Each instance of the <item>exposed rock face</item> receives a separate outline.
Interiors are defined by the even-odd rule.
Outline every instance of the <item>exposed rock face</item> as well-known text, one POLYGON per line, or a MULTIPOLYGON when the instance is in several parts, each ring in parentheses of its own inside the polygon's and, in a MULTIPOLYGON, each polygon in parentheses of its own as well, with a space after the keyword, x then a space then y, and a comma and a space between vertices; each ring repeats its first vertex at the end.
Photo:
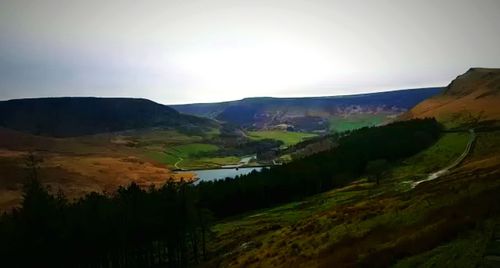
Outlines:
POLYGON ((459 76, 451 82, 441 94, 423 101, 416 106, 403 116, 404 119, 413 118, 435 117, 441 122, 448 126, 456 126, 487 121, 498 124, 500 117, 500 69, 476 68, 471 68, 465 73, 459 76))

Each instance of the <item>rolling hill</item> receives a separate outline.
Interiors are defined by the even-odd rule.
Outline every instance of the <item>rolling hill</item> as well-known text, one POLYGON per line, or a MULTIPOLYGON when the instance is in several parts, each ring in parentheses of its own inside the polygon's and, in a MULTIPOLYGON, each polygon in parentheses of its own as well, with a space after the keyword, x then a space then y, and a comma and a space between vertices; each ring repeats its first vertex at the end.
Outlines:
POLYGON ((56 137, 69 137, 152 127, 174 127, 195 128, 213 126, 217 124, 211 120, 181 114, 172 108, 144 99, 120 98, 63 97, 65 98, 45 98, 9 100, 0 102, 0 127, 21 131, 36 135, 56 137))
POLYGON ((118 98, 47 98, 0 101, 0 211, 17 206, 23 198, 21 192, 27 176, 26 159, 32 152, 40 161, 38 168, 39 179, 45 185, 61 191, 70 198, 80 197, 90 192, 114 191, 120 186, 134 182, 143 187, 164 184, 169 178, 189 180, 194 176, 190 173, 175 173, 172 162, 179 161, 173 155, 170 163, 166 153, 184 144, 204 141, 205 136, 219 133, 219 124, 213 120, 182 114, 169 107, 144 99, 118 98))
POLYGON ((170 106, 183 113, 211 118, 238 125, 245 128, 256 129, 284 129, 300 131, 325 131, 329 130, 340 131, 352 129, 370 125, 375 125, 385 122, 398 115, 405 112, 421 101, 441 92, 442 88, 425 88, 421 89, 415 89, 356 95, 324 97, 286 98, 272 98, 268 97, 250 98, 235 101, 216 103, 208 103, 177 105, 170 106))
POLYGON ((500 69, 482 68, 471 68, 465 73, 459 76, 449 84, 442 93, 426 100, 420 103, 403 116, 403 119, 414 118, 435 117, 440 121, 451 127, 479 123, 494 123, 500 119, 500 69))

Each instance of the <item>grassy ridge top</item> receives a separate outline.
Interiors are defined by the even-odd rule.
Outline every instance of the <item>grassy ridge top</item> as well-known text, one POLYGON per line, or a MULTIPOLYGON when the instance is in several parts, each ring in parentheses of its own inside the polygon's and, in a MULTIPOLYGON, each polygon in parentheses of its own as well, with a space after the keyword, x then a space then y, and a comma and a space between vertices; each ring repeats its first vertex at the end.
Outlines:
POLYGON ((500 69, 495 69, 473 68, 456 78, 448 85, 443 93, 425 100, 417 105, 406 114, 403 118, 418 118, 433 117, 437 119, 442 123, 449 127, 466 126, 476 126, 479 124, 498 125, 500 121, 500 88, 500 69))
POLYGON ((202 128, 216 125, 212 121, 181 114, 169 107, 144 99, 120 98, 108 98, 66 97, 64 98, 47 98, 0 101, 0 126, 37 135, 60 137, 78 136, 152 127, 168 127, 177 128, 181 127, 202 128))

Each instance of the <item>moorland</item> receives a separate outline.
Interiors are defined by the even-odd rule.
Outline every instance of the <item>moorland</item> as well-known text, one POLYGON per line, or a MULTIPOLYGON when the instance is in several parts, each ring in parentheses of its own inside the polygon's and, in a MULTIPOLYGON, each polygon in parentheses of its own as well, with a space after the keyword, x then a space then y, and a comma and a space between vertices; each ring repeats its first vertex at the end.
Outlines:
MULTIPOLYGON (((61 136, 38 120, 30 127, 2 118, 2 161, 4 197, 13 196, 7 203, 11 209, 0 219, 0 251, 5 262, 25 266, 147 267, 386 267, 495 267, 499 265, 500 206, 500 154, 500 119, 497 107, 500 102, 500 69, 472 68, 441 90, 431 89, 424 97, 420 94, 408 105, 376 102, 383 96, 405 92, 375 94, 369 105, 370 95, 326 99, 320 109, 307 107, 285 110, 281 107, 295 107, 286 99, 278 106, 279 99, 253 99, 221 104, 196 104, 173 108, 195 115, 186 115, 169 108, 138 128, 130 129, 130 122, 114 125, 111 132, 89 133, 83 120, 82 127, 61 136), (257 157, 247 165, 267 165, 262 171, 221 180, 192 183, 197 168, 214 167, 237 163, 249 154, 257 157), (332 104, 330 99, 345 101, 349 104, 332 104), (328 105, 331 113, 319 111, 328 105), (77 193, 65 192, 72 187, 77 193), (274 105, 262 105, 271 100, 274 105), (27 253, 34 258, 22 258, 27 253)), ((299 101, 318 103, 320 98, 299 101)))

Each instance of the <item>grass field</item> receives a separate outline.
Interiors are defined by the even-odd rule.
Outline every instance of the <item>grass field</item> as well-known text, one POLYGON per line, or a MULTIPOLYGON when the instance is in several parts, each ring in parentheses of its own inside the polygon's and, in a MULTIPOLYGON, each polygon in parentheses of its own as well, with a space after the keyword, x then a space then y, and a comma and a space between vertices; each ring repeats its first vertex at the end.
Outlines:
POLYGON ((225 165, 237 164, 240 160, 240 158, 235 156, 219 157, 192 157, 182 158, 181 162, 179 156, 174 153, 156 152, 147 152, 146 155, 148 158, 152 159, 157 162, 175 168, 175 164, 177 163, 178 168, 187 169, 216 168, 225 165))
POLYGON ((179 163, 179 167, 183 168, 184 169, 197 169, 218 168, 224 165, 231 165, 239 163, 240 159, 239 157, 233 156, 230 156, 226 157, 211 157, 193 158, 189 158, 179 163))
POLYGON ((387 115, 354 115, 347 117, 334 117, 329 119, 329 130, 335 132, 342 132, 357 129, 368 126, 375 126, 380 124, 388 120, 387 115))
POLYGON ((167 165, 173 168, 191 169, 210 168, 218 167, 222 165, 235 164, 239 162, 240 158, 235 156, 221 157, 207 157, 202 154, 218 151, 219 147, 213 144, 201 143, 194 143, 190 144, 186 144, 173 146, 167 146, 163 151, 149 151, 145 152, 145 156, 159 163, 167 165))
POLYGON ((168 147, 166 148, 166 152, 169 153, 174 154, 181 157, 185 157, 196 156, 203 153, 212 152, 216 151, 220 148, 217 146, 212 144, 202 143, 190 143, 192 144, 176 145, 178 146, 168 147))
POLYGON ((317 134, 300 132, 294 132, 274 130, 266 130, 262 131, 250 131, 246 133, 250 138, 255 140, 270 139, 278 140, 283 142, 285 146, 290 146, 298 143, 308 138, 311 138, 317 136, 317 134))
POLYGON ((427 174, 445 167, 454 161, 464 150, 469 139, 469 133, 446 133, 433 145, 427 149, 411 157, 404 160, 391 171, 393 177, 399 179, 413 179, 420 176, 426 176, 427 174))
POLYGON ((149 159, 154 160, 154 161, 165 165, 172 166, 179 160, 179 157, 174 154, 168 154, 162 151, 148 151, 143 154, 149 159))

